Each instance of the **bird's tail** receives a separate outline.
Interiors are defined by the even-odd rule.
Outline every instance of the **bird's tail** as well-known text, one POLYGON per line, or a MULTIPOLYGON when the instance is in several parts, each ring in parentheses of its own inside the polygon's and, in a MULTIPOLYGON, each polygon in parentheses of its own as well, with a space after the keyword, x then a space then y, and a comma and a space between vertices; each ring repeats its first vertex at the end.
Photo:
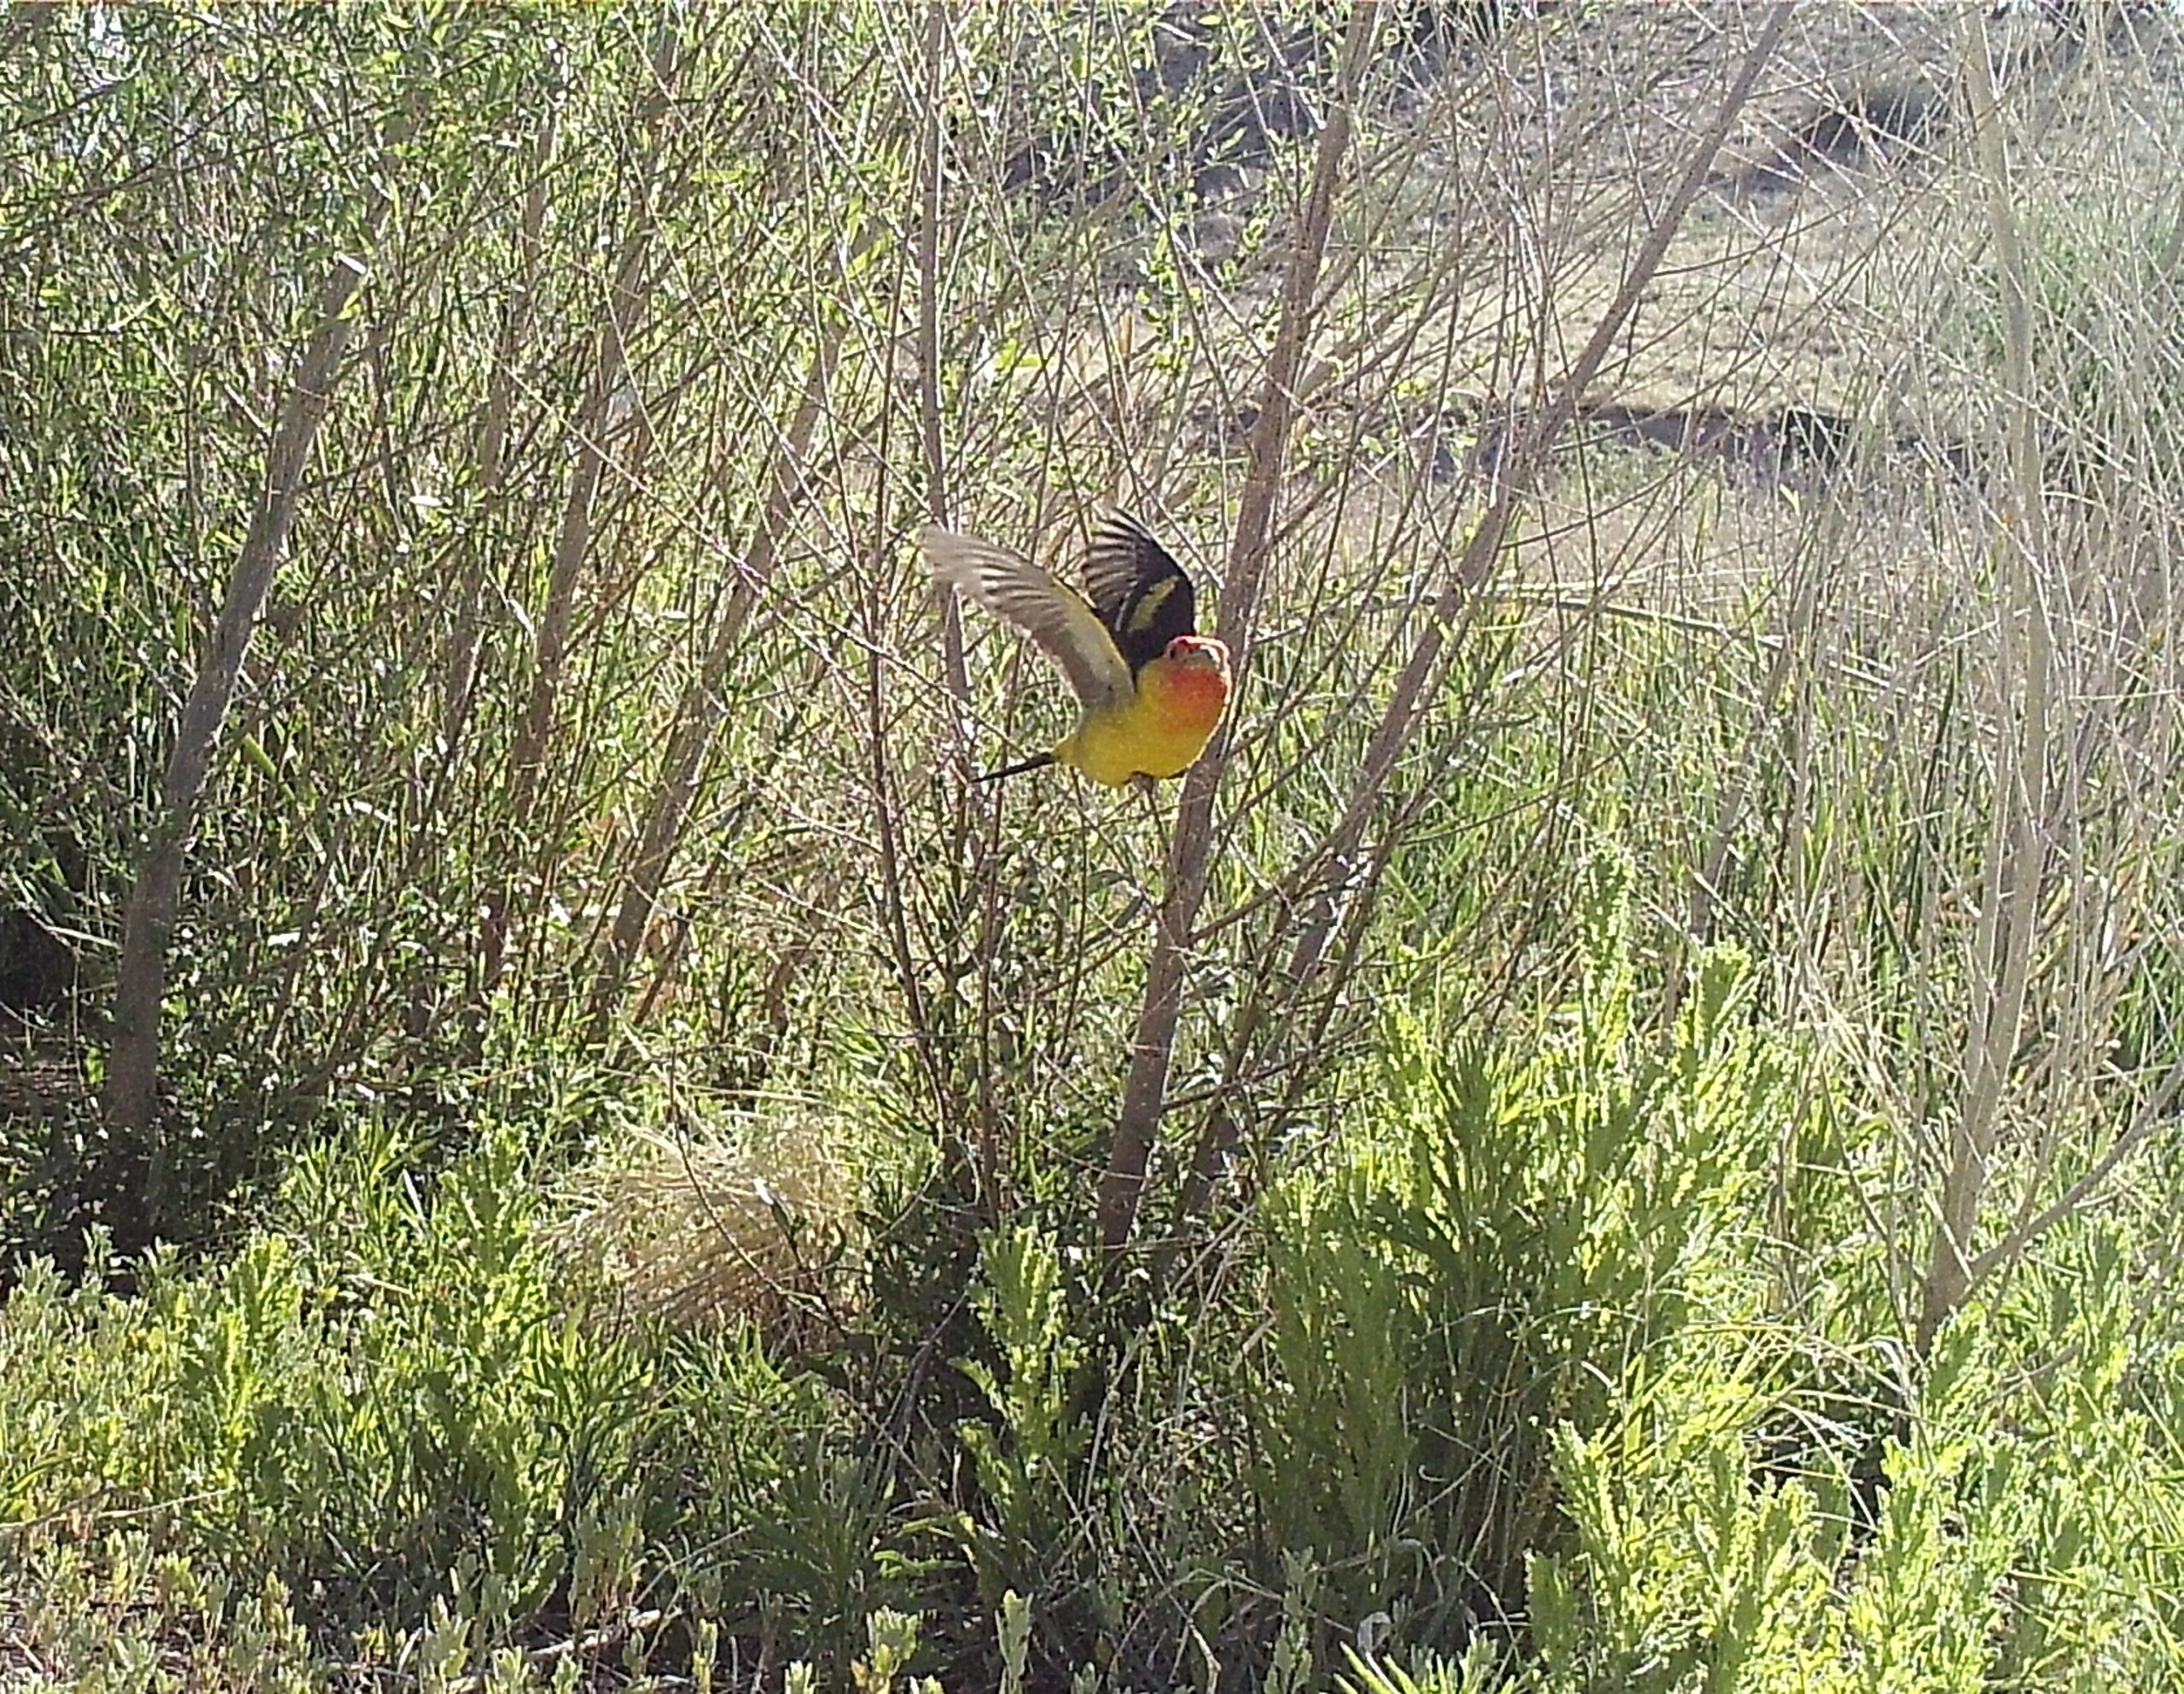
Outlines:
POLYGON ((979 775, 976 780, 982 781, 992 781, 1054 764, 1057 761, 1051 751, 1041 753, 1018 763, 979 775))

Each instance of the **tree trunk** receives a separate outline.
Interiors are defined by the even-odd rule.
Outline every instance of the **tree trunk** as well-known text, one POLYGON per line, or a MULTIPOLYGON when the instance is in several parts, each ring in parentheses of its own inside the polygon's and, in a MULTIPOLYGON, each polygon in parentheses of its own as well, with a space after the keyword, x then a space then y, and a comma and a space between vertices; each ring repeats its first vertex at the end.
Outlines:
MULTIPOLYGON (((636 214, 617 253, 591 378, 571 426, 577 451, 559 525, 543 607, 537 619, 537 658, 530 693, 512 750, 505 818, 513 842, 510 859, 486 894, 479 937, 480 1014, 504 975, 510 918, 540 785, 557 723, 579 576, 593 541, 595 506, 609 459, 607 438, 615 397, 630 380, 626 344, 649 310, 653 287, 646 273, 659 214, 654 200, 640 189, 636 214)), ((640 116, 655 129, 676 83, 680 42, 674 26, 664 25, 652 55, 657 90, 640 116)))
MULTIPOLYGON (((1218 618, 1218 635, 1238 658, 1240 683, 1272 526, 1273 510, 1294 412, 1296 384, 1319 316, 1314 304, 1333 214, 1336 183, 1347 154, 1354 98, 1369 58, 1377 6, 1363 0, 1353 11, 1343 49, 1339 83, 1318 146, 1312 182, 1285 281, 1280 322, 1249 443, 1250 458, 1218 618)), ((1228 735, 1225 728, 1209 752, 1187 775, 1165 868, 1165 884, 1121 1105, 1098 1195, 1098 1224, 1102 1244, 1112 1253, 1125 1244, 1135 1222, 1170 1066, 1191 936, 1207 884, 1214 797, 1226 762, 1228 735)))
MULTIPOLYGON (((183 708, 161 786, 160 808, 125 909, 103 1102, 106 1122, 117 1136, 149 1149, 144 1196, 148 1223, 156 1227, 164 1204, 167 1172, 164 1140, 155 1135, 160 1044, 160 1015, 183 864, 217 741, 231 705, 251 637, 276 568, 284 555, 305 470, 354 327, 346 311, 366 273, 359 261, 346 255, 338 258, 320 298, 320 319, 280 410, 269 449, 264 487, 183 708)), ((386 206, 381 197, 367 212, 366 229, 375 240, 386 206)))
POLYGON ((778 448, 770 495, 698 673, 683 691, 635 861, 628 872, 606 953, 594 981, 589 1009, 591 1040, 603 1044, 613 1005, 657 908, 659 895, 696 794, 702 765, 726 713, 721 690, 759 594, 773 575, 781 545, 802 493, 805 455, 824 403, 842 335, 837 330, 813 357, 799 409, 778 448))

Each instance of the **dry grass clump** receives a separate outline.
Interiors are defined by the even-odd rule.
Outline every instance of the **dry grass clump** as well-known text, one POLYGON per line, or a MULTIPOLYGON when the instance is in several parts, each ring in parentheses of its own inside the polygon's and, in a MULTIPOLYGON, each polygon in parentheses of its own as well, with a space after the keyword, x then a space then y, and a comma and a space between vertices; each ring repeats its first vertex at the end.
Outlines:
POLYGON ((578 1175, 578 1207, 557 1232, 557 1244, 573 1262, 595 1273, 633 1308, 682 1326, 710 1329, 749 1321, 790 1351, 816 1344, 839 1331, 846 1302, 853 1299, 862 1259, 849 1166, 825 1126, 802 1123, 704 1138, 641 1134, 578 1175))

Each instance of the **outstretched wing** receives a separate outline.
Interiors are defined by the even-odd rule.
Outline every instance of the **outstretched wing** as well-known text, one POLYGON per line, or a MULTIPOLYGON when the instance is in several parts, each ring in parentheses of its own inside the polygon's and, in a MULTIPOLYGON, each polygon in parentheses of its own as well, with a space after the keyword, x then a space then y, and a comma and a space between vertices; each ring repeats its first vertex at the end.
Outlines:
POLYGON ((1195 633, 1195 595, 1193 584, 1165 548, 1136 518, 1118 511, 1103 519, 1093 531, 1084 562, 1084 576, 1090 602, 1133 675, 1153 659, 1161 656, 1175 636, 1195 633))
POLYGON ((1048 572, 1008 549, 936 526, 928 526, 920 535, 920 546, 935 577, 955 586, 992 613, 1028 635, 1058 662, 1085 707, 1096 710, 1128 701, 1135 693, 1134 675, 1102 621, 1083 597, 1048 572))

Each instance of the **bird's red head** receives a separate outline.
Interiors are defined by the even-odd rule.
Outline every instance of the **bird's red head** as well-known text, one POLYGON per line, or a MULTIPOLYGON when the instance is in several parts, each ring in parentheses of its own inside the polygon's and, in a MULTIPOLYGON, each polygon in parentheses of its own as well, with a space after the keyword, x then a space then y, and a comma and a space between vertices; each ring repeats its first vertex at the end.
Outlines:
POLYGON ((1228 653, 1224 643, 1215 638, 1194 635, 1182 635, 1172 639, 1165 649, 1165 658, 1191 669, 1211 670, 1225 673, 1228 664, 1228 653))
POLYGON ((1187 754, 1176 764, 1178 769, 1195 757, 1224 713, 1232 686, 1228 649, 1218 639, 1188 634, 1171 638, 1160 659, 1139 673, 1140 687, 1154 719, 1171 741, 1188 744, 1187 754))

